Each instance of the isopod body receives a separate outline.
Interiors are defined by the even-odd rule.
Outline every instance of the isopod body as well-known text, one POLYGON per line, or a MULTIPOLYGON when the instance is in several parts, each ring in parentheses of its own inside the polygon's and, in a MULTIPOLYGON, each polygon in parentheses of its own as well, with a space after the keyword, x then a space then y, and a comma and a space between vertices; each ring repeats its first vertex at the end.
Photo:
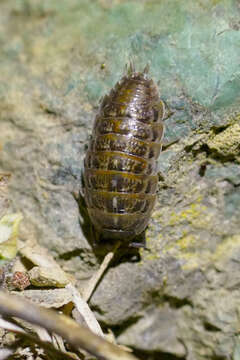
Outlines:
POLYGON ((92 137, 84 162, 84 173, 85 199, 89 215, 95 229, 105 238, 117 239, 129 241, 144 231, 148 223, 155 202, 158 179, 157 172, 157 160, 161 150, 164 126, 163 128, 164 103, 160 99, 156 85, 148 76, 146 67, 142 72, 137 72, 130 68, 128 72, 103 100, 95 120, 92 137))

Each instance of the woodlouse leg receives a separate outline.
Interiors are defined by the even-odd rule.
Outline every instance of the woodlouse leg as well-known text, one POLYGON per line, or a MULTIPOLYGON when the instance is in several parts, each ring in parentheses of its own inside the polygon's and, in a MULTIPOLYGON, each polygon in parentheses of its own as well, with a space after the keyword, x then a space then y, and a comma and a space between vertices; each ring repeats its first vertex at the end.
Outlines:
POLYGON ((146 246, 146 235, 144 230, 137 238, 137 240, 140 240, 138 241, 130 242, 129 247, 136 248, 144 248, 145 250, 149 250, 146 246))
POLYGON ((161 99, 158 103, 154 104, 154 109, 156 112, 156 119, 155 121, 163 120, 165 117, 166 108, 165 104, 161 99))
POLYGON ((170 141, 166 138, 162 140, 162 148, 163 152, 165 150, 172 145, 178 142, 180 139, 175 140, 171 141, 170 141))
POLYGON ((92 245, 95 247, 99 245, 100 239, 100 235, 98 231, 94 228, 93 224, 91 224, 90 227, 90 234, 92 242, 92 245))
POLYGON ((171 110, 167 102, 164 102, 164 110, 165 108, 163 119, 165 121, 169 118, 174 114, 174 111, 171 110))

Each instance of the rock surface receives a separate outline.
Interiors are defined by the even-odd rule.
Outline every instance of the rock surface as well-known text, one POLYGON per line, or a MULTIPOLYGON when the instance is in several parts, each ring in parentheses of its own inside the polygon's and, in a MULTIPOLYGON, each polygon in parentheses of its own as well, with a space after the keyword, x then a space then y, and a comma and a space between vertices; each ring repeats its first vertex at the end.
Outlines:
POLYGON ((25 215, 21 227, 21 239, 33 238, 49 248, 65 270, 72 272, 82 281, 90 277, 98 266, 98 260, 85 236, 87 229, 81 226, 82 219, 72 193, 80 188, 82 162, 99 100, 123 74, 125 65, 131 58, 140 70, 149 61, 152 77, 160 83, 161 94, 174 114, 166 123, 166 140, 173 144, 164 151, 160 160, 160 168, 163 174, 159 183, 158 201, 147 232, 147 246, 151 251, 141 251, 141 262, 122 262, 109 270, 92 297, 91 304, 101 321, 115 330, 120 343, 132 346, 145 359, 183 358, 187 360, 228 359, 239 350, 240 262, 240 232, 239 219, 240 197, 240 97, 239 66, 240 48, 239 3, 225 0, 213 1, 138 1, 102 0, 91 2, 84 0, 21 1, 5 0, 0 3, 0 43, 1 47, 0 108, 0 139, 1 151, 0 168, 13 174, 10 190, 12 201, 12 211, 20 211, 25 215))

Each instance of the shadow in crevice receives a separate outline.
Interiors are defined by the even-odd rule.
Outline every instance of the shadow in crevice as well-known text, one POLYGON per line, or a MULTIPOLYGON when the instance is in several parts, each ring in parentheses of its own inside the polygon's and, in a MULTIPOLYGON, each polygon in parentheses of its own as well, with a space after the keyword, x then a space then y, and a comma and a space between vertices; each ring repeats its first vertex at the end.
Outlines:
POLYGON ((216 136, 217 135, 219 134, 228 128, 230 124, 225 124, 227 125, 217 126, 218 127, 214 126, 213 125, 212 130, 216 136))
MULTIPOLYGON (((118 325, 115 325, 107 324, 103 322, 101 322, 101 326, 104 332, 107 332, 111 327, 111 330, 116 338, 119 336, 130 327, 136 324, 141 318, 141 316, 134 316, 130 318, 129 318, 118 325)), ((93 310, 99 310, 93 307, 92 307, 93 310)))
POLYGON ((219 328, 216 326, 206 321, 207 322, 203 322, 205 323, 203 324, 206 331, 215 332, 223 331, 220 329, 222 328, 219 328))
POLYGON ((165 304, 167 303, 171 309, 179 309, 185 306, 188 306, 193 307, 193 305, 190 299, 186 298, 186 297, 181 299, 164 293, 164 286, 161 293, 159 290, 155 290, 150 292, 151 302, 158 305, 161 304, 165 304))
POLYGON ((167 352, 150 352, 138 350, 136 350, 132 353, 135 355, 140 359, 143 360, 184 360, 187 358, 184 356, 181 357, 167 352))
POLYGON ((168 303, 170 307, 174 309, 178 309, 187 305, 193 307, 193 305, 189 299, 185 298, 181 299, 171 296, 164 294, 163 295, 163 301, 168 303))

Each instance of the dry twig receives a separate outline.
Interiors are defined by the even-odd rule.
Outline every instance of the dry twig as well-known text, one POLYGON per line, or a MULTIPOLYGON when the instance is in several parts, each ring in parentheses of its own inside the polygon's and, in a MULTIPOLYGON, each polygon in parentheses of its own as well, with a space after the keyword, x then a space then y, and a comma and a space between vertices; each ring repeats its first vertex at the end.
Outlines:
POLYGON ((83 300, 78 291, 72 284, 69 284, 65 287, 71 292, 72 296, 72 300, 77 310, 82 316, 86 323, 88 327, 91 331, 99 336, 104 337, 104 335, 100 326, 93 313, 89 307, 86 301, 83 300))
MULTIPOLYGON (((37 344, 47 352, 51 357, 52 358, 71 360, 72 356, 65 351, 66 352, 63 352, 55 348, 50 342, 46 341, 44 341, 28 333, 21 327, 9 321, 0 318, 0 327, 4 329, 15 333, 21 335, 21 337, 25 338, 33 343, 37 344)), ((0 359, 6 359, 7 357, 4 352, 0 352, 0 359)), ((11 349, 11 353, 13 353, 13 349, 11 349)))
POLYGON ((120 245, 120 242, 117 242, 115 247, 114 247, 113 251, 109 252, 105 257, 99 269, 92 277, 87 287, 83 292, 83 299, 87 302, 88 302, 92 295, 92 294, 101 278, 108 267, 116 252, 120 245))
POLYGON ((53 311, 41 308, 16 296, 12 296, 0 291, 0 313, 7 316, 14 316, 20 318, 36 325, 41 326, 50 332, 53 332, 62 336, 70 344, 77 349, 81 348, 103 360, 137 360, 137 358, 131 354, 127 353, 115 345, 108 342, 102 338, 94 334, 87 328, 79 325, 70 318, 69 318, 64 315, 60 315, 53 312, 53 311))

